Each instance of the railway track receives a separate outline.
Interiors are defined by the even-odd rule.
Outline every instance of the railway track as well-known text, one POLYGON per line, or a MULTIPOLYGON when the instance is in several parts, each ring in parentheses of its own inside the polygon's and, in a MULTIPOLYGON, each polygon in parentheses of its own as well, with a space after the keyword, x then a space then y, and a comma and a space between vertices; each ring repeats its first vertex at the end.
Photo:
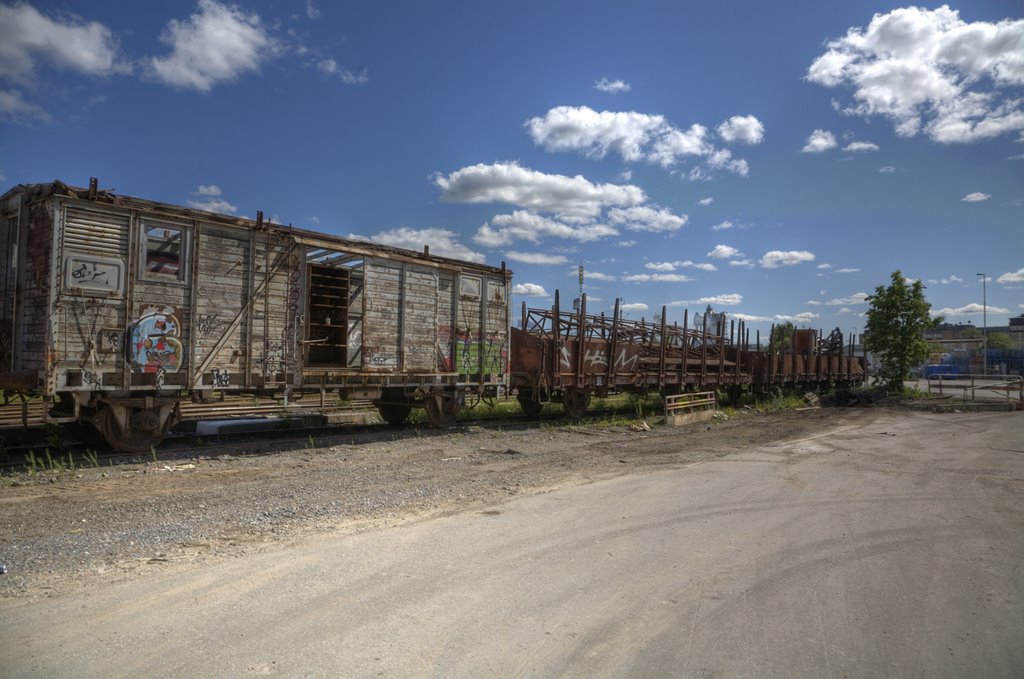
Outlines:
MULTIPOLYGON (((280 401, 267 399, 255 399, 251 397, 234 396, 210 403, 196 403, 182 402, 180 408, 183 422, 217 419, 279 415, 290 415, 299 416, 312 413, 375 411, 370 401, 321 401, 317 399, 294 400, 287 405, 280 401)), ((46 423, 42 402, 39 398, 26 401, 13 401, 0 407, 0 431, 30 427, 41 427, 46 423)))
MULTIPOLYGON (((508 407, 495 409, 487 414, 460 420, 452 429, 444 431, 431 428, 426 421, 417 421, 397 428, 379 421, 376 408, 367 401, 334 402, 322 407, 318 399, 290 403, 287 407, 276 401, 257 401, 250 397, 234 397, 212 404, 182 404, 182 421, 161 444, 149 453, 122 453, 110 450, 90 428, 72 425, 56 430, 44 426, 41 401, 28 402, 29 427, 22 426, 21 418, 22 404, 16 404, 17 413, 6 412, 11 406, 0 407, 0 437, 5 441, 0 450, 0 472, 19 471, 31 467, 30 458, 35 458, 40 470, 68 470, 85 466, 107 466, 147 459, 172 463, 214 453, 213 449, 259 444, 262 452, 315 446, 321 439, 344 438, 346 442, 358 443, 376 440, 385 432, 395 437, 443 435, 471 425, 495 428, 504 427, 579 423, 557 408, 546 409, 536 417, 520 412, 513 397, 503 401, 508 407), (212 420, 244 420, 248 418, 266 418, 271 421, 274 416, 281 416, 281 426, 269 429, 211 434, 199 434, 192 430, 195 423, 212 420), (364 414, 369 421, 328 423, 330 415, 340 413, 355 415, 364 414)), ((606 406, 592 408, 587 414, 588 420, 601 420, 613 415, 636 415, 635 406, 624 399, 611 398, 606 406)))

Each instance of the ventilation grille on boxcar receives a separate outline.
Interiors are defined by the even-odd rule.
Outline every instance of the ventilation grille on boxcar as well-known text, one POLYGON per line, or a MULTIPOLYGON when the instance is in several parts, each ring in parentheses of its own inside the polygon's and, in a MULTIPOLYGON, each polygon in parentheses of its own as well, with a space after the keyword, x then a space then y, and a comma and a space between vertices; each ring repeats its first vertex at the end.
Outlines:
POLYGON ((63 243, 65 251, 70 251, 101 256, 126 258, 128 253, 129 231, 130 216, 125 214, 111 214, 67 206, 65 216, 63 243))

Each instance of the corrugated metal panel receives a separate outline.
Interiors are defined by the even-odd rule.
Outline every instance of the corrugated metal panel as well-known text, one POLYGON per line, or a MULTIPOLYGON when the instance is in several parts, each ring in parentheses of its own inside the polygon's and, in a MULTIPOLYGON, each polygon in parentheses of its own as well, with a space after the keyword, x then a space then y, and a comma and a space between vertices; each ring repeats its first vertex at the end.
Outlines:
POLYGON ((123 213, 113 213, 84 209, 74 206, 66 206, 63 234, 63 246, 65 251, 126 258, 128 254, 130 215, 123 213))

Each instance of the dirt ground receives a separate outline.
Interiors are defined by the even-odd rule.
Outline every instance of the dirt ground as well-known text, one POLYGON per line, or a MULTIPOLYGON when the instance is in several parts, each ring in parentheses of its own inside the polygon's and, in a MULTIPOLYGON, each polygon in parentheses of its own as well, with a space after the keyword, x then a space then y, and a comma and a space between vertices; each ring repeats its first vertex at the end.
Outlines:
POLYGON ((641 432, 598 424, 472 424, 444 432, 420 428, 333 433, 299 441, 208 443, 183 452, 162 452, 155 460, 148 457, 59 475, 18 473, 0 478, 0 562, 8 571, 0 577, 0 597, 47 596, 100 581, 111 582, 162 569, 168 572, 219 559, 234 559, 319 532, 340 530, 354 532, 446 514, 493 507, 509 497, 591 482, 608 476, 711 460, 744 446, 813 436, 822 432, 870 425, 878 409, 820 409, 747 414, 679 428, 660 426, 641 432))

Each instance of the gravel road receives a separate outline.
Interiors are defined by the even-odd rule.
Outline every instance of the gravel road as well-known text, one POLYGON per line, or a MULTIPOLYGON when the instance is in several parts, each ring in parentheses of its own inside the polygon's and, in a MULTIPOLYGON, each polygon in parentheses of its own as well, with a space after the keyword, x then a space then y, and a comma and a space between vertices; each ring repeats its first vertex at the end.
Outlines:
POLYGON ((658 426, 648 433, 595 425, 536 424, 508 426, 471 425, 445 432, 422 428, 333 435, 289 444, 248 442, 227 445, 210 442, 187 453, 65 473, 0 477, 0 561, 9 571, 0 577, 0 597, 49 595, 173 566, 241 556, 312 533, 340 530, 354 532, 493 505, 511 497, 579 484, 632 471, 710 459, 731 452, 735 447, 802 435, 841 422, 855 423, 870 417, 872 411, 819 409, 743 415, 728 420, 675 429, 658 426))
MULTIPOLYGON (((589 429, 521 432, 471 431, 434 437, 396 467, 379 463, 383 450, 363 451, 356 466, 374 506, 334 531, 318 520, 290 523, 272 519, 279 533, 255 532, 233 552, 187 552, 188 558, 147 560, 135 572, 117 567, 59 593, 0 598, 5 677, 253 676, 531 676, 840 677, 937 676, 1020 677, 1024 666, 1024 495, 1021 436, 1024 413, 933 413, 873 409, 793 413, 745 418, 706 430, 641 433, 589 429), (405 493, 411 486, 428 489, 423 497, 405 493)), ((274 506, 302 506, 303 496, 294 488, 274 506)), ((346 483, 350 475, 335 472, 320 493, 334 498, 328 487, 346 483)), ((256 458, 259 468, 288 456, 280 453, 256 458)))

